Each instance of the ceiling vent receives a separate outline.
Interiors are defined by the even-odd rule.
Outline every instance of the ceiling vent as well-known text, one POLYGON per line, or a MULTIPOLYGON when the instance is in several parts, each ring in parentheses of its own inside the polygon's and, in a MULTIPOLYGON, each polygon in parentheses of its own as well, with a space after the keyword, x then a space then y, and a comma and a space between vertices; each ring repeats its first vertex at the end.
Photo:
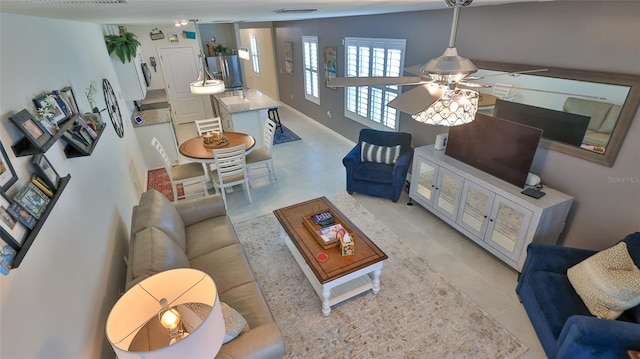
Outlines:
POLYGON ((127 0, 22 0, 23 2, 39 4, 59 5, 72 4, 118 4, 127 3, 127 0))
POLYGON ((293 8, 284 8, 282 9, 278 9, 273 11, 276 13, 309 13, 318 11, 318 9, 314 8, 293 9, 291 9, 293 8))

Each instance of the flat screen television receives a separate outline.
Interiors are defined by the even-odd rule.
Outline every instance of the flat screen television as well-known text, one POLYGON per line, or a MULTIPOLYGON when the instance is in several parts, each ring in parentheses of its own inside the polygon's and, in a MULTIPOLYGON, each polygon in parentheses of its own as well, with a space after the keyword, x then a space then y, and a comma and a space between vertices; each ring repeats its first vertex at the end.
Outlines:
POLYGON ((561 142, 575 146, 581 146, 591 117, 581 115, 513 102, 500 100, 496 101, 493 116, 512 121, 539 128, 543 130, 543 137, 552 140, 561 142))
POLYGON ((541 129, 478 113, 475 120, 471 123, 450 128, 446 146, 445 154, 523 189, 543 131, 541 129))

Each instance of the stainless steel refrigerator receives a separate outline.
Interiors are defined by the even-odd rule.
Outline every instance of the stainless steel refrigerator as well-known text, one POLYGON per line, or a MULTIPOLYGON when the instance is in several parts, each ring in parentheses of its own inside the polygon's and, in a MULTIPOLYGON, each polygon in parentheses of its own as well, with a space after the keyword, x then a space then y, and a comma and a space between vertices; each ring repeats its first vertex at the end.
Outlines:
POLYGON ((216 78, 223 80, 227 89, 235 89, 242 88, 243 82, 240 64, 240 58, 236 55, 224 55, 220 56, 215 56, 206 58, 210 73, 216 78))

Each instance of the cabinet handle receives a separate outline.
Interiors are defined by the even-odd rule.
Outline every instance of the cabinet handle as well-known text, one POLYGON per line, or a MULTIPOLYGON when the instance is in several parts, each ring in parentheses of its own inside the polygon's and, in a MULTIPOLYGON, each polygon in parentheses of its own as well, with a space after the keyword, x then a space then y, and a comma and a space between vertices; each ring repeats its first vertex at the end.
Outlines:
POLYGON ((487 215, 482 216, 485 218, 487 218, 487 215))
POLYGON ((489 219, 490 222, 493 222, 493 219, 489 219))

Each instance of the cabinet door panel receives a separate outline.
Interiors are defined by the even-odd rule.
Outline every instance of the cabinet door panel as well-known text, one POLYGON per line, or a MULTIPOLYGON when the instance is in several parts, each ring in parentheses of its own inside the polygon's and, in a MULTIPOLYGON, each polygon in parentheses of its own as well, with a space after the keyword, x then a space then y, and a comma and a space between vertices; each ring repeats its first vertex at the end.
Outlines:
POLYGON ((504 254, 509 256, 515 260, 514 253, 518 254, 527 232, 533 213, 527 209, 501 197, 496 196, 490 218, 490 226, 487 231, 487 242, 504 254))
POLYGON ((414 179, 414 193, 419 196, 431 206, 433 202, 433 196, 435 189, 435 184, 437 179, 438 167, 429 161, 422 159, 424 158, 417 157, 416 164, 417 178, 414 179))
POLYGON ((461 198, 461 205, 458 223, 463 227, 480 238, 484 237, 487 226, 489 222, 489 217, 495 195, 487 189, 469 181, 465 181, 463 192, 461 198))
POLYGON ((441 168, 439 172, 436 188, 437 191, 436 208, 446 216, 455 221, 462 187, 463 180, 460 176, 445 169, 441 168))

